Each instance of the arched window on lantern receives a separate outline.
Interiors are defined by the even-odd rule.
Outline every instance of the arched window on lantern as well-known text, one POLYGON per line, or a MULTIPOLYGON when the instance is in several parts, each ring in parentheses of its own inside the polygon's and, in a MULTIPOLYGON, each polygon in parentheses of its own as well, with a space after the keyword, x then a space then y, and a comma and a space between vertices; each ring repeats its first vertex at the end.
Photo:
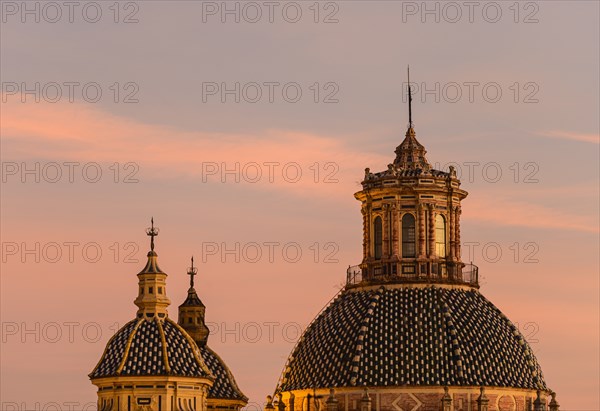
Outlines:
POLYGON ((408 213, 402 217, 402 258, 414 258, 416 255, 416 246, 415 223, 415 218, 412 214, 408 213))
POLYGON ((382 246, 383 242, 382 237, 383 233, 382 220, 381 216, 377 216, 374 221, 374 253, 375 259, 382 259, 382 246))
POLYGON ((445 217, 439 213, 436 217, 435 222, 436 255, 439 257, 444 258, 446 257, 446 224, 445 217))

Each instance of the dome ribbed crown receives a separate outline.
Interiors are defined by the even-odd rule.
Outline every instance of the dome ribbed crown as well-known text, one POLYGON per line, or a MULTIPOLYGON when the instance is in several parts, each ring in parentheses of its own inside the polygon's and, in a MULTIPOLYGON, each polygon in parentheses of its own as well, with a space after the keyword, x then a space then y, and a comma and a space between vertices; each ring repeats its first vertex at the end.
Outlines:
POLYGON ((93 379, 114 376, 158 376, 162 375, 192 377, 202 377, 213 378, 209 369, 203 361, 200 351, 189 335, 174 322, 168 318, 164 320, 139 318, 128 323, 117 332, 108 343, 102 358, 89 376, 93 379))

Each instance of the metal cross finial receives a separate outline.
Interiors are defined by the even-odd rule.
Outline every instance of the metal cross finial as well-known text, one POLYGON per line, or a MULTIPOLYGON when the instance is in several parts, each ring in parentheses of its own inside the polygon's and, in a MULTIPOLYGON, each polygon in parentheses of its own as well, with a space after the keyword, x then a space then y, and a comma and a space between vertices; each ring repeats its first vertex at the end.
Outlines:
POLYGON ((408 65, 407 67, 408 87, 408 92, 409 112, 409 127, 413 127, 412 116, 412 98, 410 82, 410 70, 408 65))
POLYGON ((159 229, 154 227, 154 225, 153 216, 151 219, 151 227, 146 229, 146 231, 147 235, 151 237, 151 251, 154 251, 154 237, 158 235, 159 231, 159 229))
POLYGON ((194 276, 197 275, 197 271, 198 271, 196 267, 194 267, 194 259, 192 255, 191 260, 191 266, 188 270, 188 273, 186 274, 190 275, 190 287, 193 288, 194 286, 194 276))

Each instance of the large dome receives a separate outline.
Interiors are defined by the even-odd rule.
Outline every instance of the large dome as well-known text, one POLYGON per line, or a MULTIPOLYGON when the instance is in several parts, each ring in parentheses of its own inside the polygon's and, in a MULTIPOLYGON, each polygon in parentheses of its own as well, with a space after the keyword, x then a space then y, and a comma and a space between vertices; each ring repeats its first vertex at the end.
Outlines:
POLYGON ((547 390, 540 368, 529 346, 513 323, 475 288, 438 285, 405 285, 395 284, 346 289, 310 324, 290 356, 277 389, 281 392, 316 388, 418 386, 491 386, 547 390))
POLYGON ((90 378, 97 378, 119 376, 154 376, 163 375, 187 377, 204 377, 213 378, 209 369, 204 362, 198 348, 194 342, 181 327, 168 318, 161 320, 157 319, 149 320, 145 318, 139 318, 128 323, 117 332, 109 342, 101 359, 90 375, 90 378))

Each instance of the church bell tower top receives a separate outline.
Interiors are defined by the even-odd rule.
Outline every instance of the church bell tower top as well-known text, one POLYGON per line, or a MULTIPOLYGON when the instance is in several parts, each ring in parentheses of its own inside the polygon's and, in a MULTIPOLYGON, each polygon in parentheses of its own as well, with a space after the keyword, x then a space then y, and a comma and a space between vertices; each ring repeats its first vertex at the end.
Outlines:
POLYGON ((375 283, 404 283, 451 284, 478 288, 478 267, 461 262, 460 224, 461 202, 468 194, 460 188, 460 181, 453 166, 447 171, 435 170, 427 160, 425 147, 417 140, 412 114, 412 90, 408 76, 408 128, 403 141, 395 150, 396 158, 383 171, 373 172, 366 167, 361 191, 355 193, 355 198, 360 201, 363 218, 363 260, 358 266, 350 267, 347 272, 347 286, 369 286, 375 283))
POLYGON ((180 307, 192 307, 205 308, 205 306, 198 296, 195 287, 195 282, 194 278, 198 273, 198 268, 194 266, 194 259, 192 255, 191 260, 191 265, 188 269, 186 274, 190 276, 190 286, 188 290, 188 294, 186 299, 180 307))
POLYGON ((155 225, 152 217, 150 227, 146 229, 146 234, 151 237, 150 250, 147 255, 148 259, 146 265, 138 274, 139 291, 138 296, 134 302, 138 308, 137 317, 144 317, 151 319, 156 317, 162 319, 167 317, 167 308, 170 304, 170 301, 166 294, 166 280, 167 274, 161 270, 158 264, 158 254, 154 251, 155 245, 155 237, 158 236, 159 230, 155 225))
POLYGON ((194 266, 194 260, 192 256, 191 261, 191 265, 186 272, 190 277, 190 286, 188 290, 188 294, 186 300, 179 306, 178 319, 179 325, 189 334, 200 348, 206 345, 210 332, 205 322, 205 306, 198 296, 194 286, 194 278, 198 272, 198 268, 194 266))
POLYGON ((410 82, 410 72, 408 66, 407 70, 408 84, 407 86, 408 100, 409 122, 404 141, 395 149, 396 157, 393 164, 396 169, 401 170, 430 170, 431 166, 425 157, 426 151, 424 147, 416 138, 416 134, 412 117, 412 92, 410 82))

